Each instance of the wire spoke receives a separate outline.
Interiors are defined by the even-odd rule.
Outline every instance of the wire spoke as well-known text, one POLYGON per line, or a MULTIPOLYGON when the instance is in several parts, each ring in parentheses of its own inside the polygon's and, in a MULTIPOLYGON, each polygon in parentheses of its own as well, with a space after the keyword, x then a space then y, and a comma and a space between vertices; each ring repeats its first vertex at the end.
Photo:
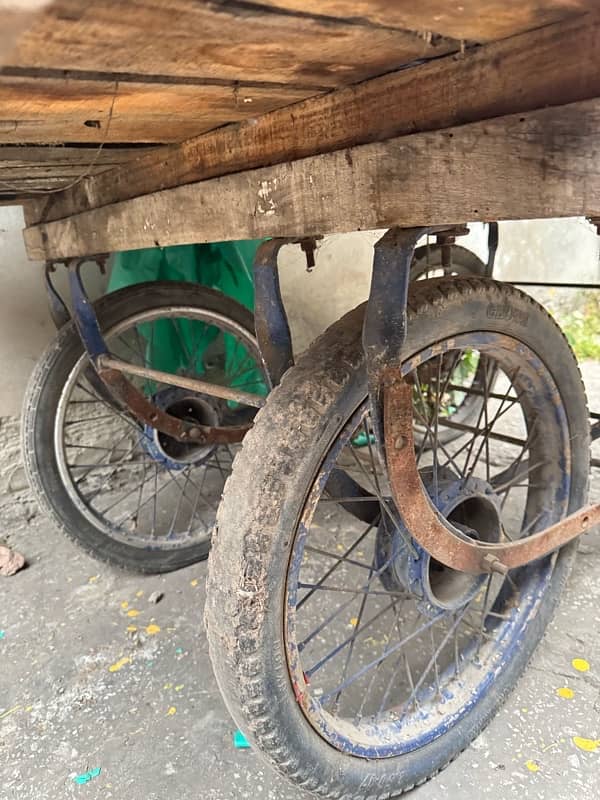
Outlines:
MULTIPOLYGON (((346 677, 349 665, 353 654, 356 641, 356 635, 350 643, 346 656, 341 676, 341 682, 343 683, 346 677)), ((365 593, 362 598, 358 614, 357 616, 356 627, 357 635, 361 628, 363 615, 368 597, 368 593, 365 593)), ((334 700, 334 712, 338 711, 342 690, 340 690, 334 700)), ((372 575, 372 569, 371 567, 369 577, 372 575)), ((367 436, 369 435, 367 431, 367 436)))
MULTIPOLYGON (((299 644, 299 650, 303 649, 309 642, 338 616, 344 610, 352 603, 354 598, 351 598, 349 601, 341 606, 328 617, 324 622, 299 644)), ((375 578, 380 576, 390 565, 400 552, 406 546, 403 541, 401 546, 396 548, 382 566, 372 573, 366 583, 362 588, 368 590, 371 584, 375 578)), ((339 564, 336 564, 334 568, 335 569, 339 564)))
MULTIPOLYGON (((351 676, 344 681, 344 683, 338 686, 321 697, 321 703, 326 703, 328 699, 339 691, 346 688, 357 680, 372 668, 388 658, 402 647, 403 647, 417 636, 426 631, 437 622, 437 618, 428 620, 419 628, 390 647, 384 649, 382 653, 375 659, 367 663, 351 676)), ((391 605, 384 610, 389 610, 391 605)))
POLYGON ((397 592, 385 590, 373 590, 362 588, 354 589, 334 586, 314 584, 298 581, 298 588, 309 588, 318 591, 336 592, 340 593, 356 595, 382 596, 388 598, 393 597, 406 599, 411 596, 405 592, 397 592))
MULTIPOLYGON (((465 481, 469 479, 473 474, 482 452, 492 432, 494 426, 506 411, 510 410, 518 400, 514 399, 505 410, 504 407, 512 389, 518 372, 518 369, 509 380, 509 386, 500 404, 491 421, 484 423, 484 428, 481 433, 483 440, 480 444, 468 472, 467 471, 467 464, 469 463, 473 448, 471 448, 465 462, 465 481)), ((484 376, 486 396, 486 400, 483 404, 480 410, 478 421, 476 426, 478 429, 481 424, 482 416, 486 420, 488 419, 487 402, 487 392, 489 392, 489 388, 487 376, 484 376)), ((473 446, 474 444, 477 437, 473 437, 473 446)))
MULTIPOLYGON (((458 613, 452 625, 439 644, 414 687, 413 691, 406 702, 402 707, 400 719, 403 720, 406 714, 418 692, 434 665, 437 661, 437 657, 460 623, 466 613, 466 608, 463 611, 458 613)), ((430 621, 427 627, 430 628, 437 620, 430 621)))
POLYGON ((166 538, 168 539, 173 536, 175 525, 181 508, 181 504, 184 497, 188 499, 185 494, 189 481, 190 477, 189 473, 191 468, 189 466, 185 471, 185 479, 183 487, 180 489, 180 493, 177 502, 172 518, 168 533, 166 538))
POLYGON ((298 610, 302 607, 307 600, 311 597, 315 590, 327 580, 343 560, 359 546, 378 523, 378 518, 373 523, 369 524, 365 531, 361 534, 351 546, 345 550, 339 561, 330 568, 327 571, 317 584, 305 595, 298 601, 296 608, 298 610))
POLYGON ((311 545, 306 545, 305 551, 316 553, 335 560, 345 562, 369 571, 370 572, 372 571, 372 567, 368 565, 345 556, 333 553, 311 545))
MULTIPOLYGON (((363 636, 372 626, 392 608, 392 602, 380 610, 366 622, 362 625, 360 629, 355 629, 354 632, 335 647, 312 666, 305 671, 307 677, 312 678, 317 671, 359 637, 363 636)), ((343 681, 339 688, 341 690, 344 686, 343 681)))
MULTIPOLYGON (((394 521, 398 516, 392 512, 387 501, 383 496, 375 484, 375 494, 380 504, 390 520, 394 521)), ((347 448, 350 452, 359 468, 368 481, 370 481, 369 476, 364 466, 355 451, 353 446, 350 444, 349 448, 347 448)))

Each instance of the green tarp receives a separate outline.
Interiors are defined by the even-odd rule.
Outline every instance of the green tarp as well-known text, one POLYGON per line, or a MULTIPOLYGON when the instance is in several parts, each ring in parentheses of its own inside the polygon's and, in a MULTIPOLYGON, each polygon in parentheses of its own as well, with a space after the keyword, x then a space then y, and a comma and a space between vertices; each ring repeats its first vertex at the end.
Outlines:
MULTIPOLYGON (((254 293, 252 277, 252 265, 256 251, 262 240, 247 240, 221 243, 201 244, 134 250, 115 254, 108 287, 108 292, 142 282, 151 281, 182 281, 195 283, 217 289, 253 311, 254 293)), ((172 321, 166 319, 156 322, 151 345, 147 336, 146 360, 148 366, 168 372, 189 371, 191 366, 196 375, 204 374, 203 353, 219 334, 219 329, 196 321, 178 319, 178 332, 172 321), (189 353, 195 354, 193 366, 189 364, 189 353)), ((251 375, 246 368, 240 375, 240 366, 247 357, 246 351, 232 335, 224 334, 226 375, 234 376, 228 384, 232 386, 254 384, 250 391, 267 394, 260 370, 253 369, 251 375)), ((144 336, 144 328, 140 325, 140 331, 144 336)))

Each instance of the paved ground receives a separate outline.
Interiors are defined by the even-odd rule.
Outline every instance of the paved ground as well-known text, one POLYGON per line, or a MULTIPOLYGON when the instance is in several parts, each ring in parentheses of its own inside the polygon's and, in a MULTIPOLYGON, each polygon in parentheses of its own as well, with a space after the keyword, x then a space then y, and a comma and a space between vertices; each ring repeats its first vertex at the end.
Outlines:
MULTIPOLYGON (((221 700, 210 667, 202 621, 206 569, 204 564, 161 578, 131 576, 101 565, 84 555, 40 517, 0 534, 27 555, 30 567, 11 579, 0 579, 0 800, 60 800, 64 798, 150 800, 252 798, 256 800, 302 800, 303 796, 274 775, 251 750, 235 750, 232 739, 235 728, 221 700), (102 771, 85 784, 75 783, 74 777, 98 768, 102 771), (157 590, 165 594, 159 605, 149 604, 148 596, 157 590)), ((594 532, 582 540, 579 559, 558 614, 526 674, 497 718, 463 755, 438 778, 410 795, 417 800, 472 798, 567 800, 600 797, 600 688, 600 534, 594 532), (584 737, 599 745, 594 753, 577 748, 572 737, 584 737), (573 658, 588 660, 591 670, 581 673, 571 666, 573 658), (573 690, 571 700, 556 694, 561 687, 573 690)), ((586 365, 589 393, 600 400, 600 365, 586 365)), ((600 500, 600 476, 596 472, 592 495, 600 500)))

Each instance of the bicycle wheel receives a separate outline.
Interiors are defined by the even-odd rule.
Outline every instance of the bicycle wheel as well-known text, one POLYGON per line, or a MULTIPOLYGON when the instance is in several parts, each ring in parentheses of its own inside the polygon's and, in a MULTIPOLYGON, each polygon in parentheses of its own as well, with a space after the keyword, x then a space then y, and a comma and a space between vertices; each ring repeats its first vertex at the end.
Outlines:
MULTIPOLYGON (((160 572, 176 569, 206 557, 218 504, 237 446, 203 446, 183 444, 145 426, 115 404, 89 380, 89 364, 73 322, 61 330, 36 367, 30 381, 23 415, 23 451, 30 484, 41 506, 67 534, 96 557, 122 567, 145 572, 160 572)), ((97 304, 98 319, 111 353, 129 362, 262 394, 268 392, 254 335, 252 313, 221 293, 197 285, 167 282, 136 285, 105 296, 97 304)), ((244 424, 251 421, 256 410, 216 398, 141 378, 130 378, 156 405, 176 416, 207 425, 244 424)))
MULTIPOLYGON (((572 546, 504 576, 471 576, 450 570, 429 557, 396 521, 385 472, 372 452, 353 445, 357 433, 369 429, 369 410, 361 337, 362 307, 330 328, 273 391, 246 440, 225 492, 218 519, 219 534, 210 557, 206 615, 210 652, 216 676, 231 713, 256 747, 282 772, 302 787, 329 798, 389 798, 426 780, 455 758, 488 722, 525 667, 555 607, 575 551, 572 546), (246 490, 250 477, 259 491, 246 490)), ((467 533, 492 542, 528 536, 581 507, 587 496, 589 437, 585 396, 575 358, 557 326, 540 306, 514 288, 486 280, 445 278, 411 286, 404 374, 414 382, 415 413, 429 433, 430 448, 416 446, 421 479, 435 507, 467 533), (440 414, 426 416, 419 402, 421 365, 434 364, 437 376, 448 352, 457 360, 470 347, 487 360, 486 401, 466 438, 444 445, 435 434, 446 422, 440 414), (488 383, 497 374, 495 390, 488 383)), ((444 377, 436 385, 438 397, 444 397, 444 377)))
MULTIPOLYGON (((483 403, 482 390, 485 365, 483 359, 480 364, 479 355, 471 349, 466 351, 458 362, 452 365, 448 356, 442 366, 442 374, 447 376, 449 368, 453 366, 453 373, 448 381, 445 396, 440 400, 444 416, 456 425, 469 424, 476 420, 483 403)), ((487 266, 475 253, 459 245, 451 245, 451 262, 449 266, 443 266, 442 245, 434 244, 416 248, 411 267, 410 280, 417 281, 446 276, 477 277, 487 277, 487 266)), ((441 441, 446 444, 464 434, 459 427, 445 426, 438 434, 441 441)), ((422 440, 426 432, 418 422, 415 426, 415 435, 418 440, 422 440)), ((427 380, 426 368, 421 377, 427 380)))

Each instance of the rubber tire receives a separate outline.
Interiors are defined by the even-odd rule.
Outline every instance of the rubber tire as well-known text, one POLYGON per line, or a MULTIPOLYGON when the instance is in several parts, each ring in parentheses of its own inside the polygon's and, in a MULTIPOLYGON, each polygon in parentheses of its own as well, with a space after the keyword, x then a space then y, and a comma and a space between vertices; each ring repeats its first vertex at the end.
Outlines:
MULTIPOLYGON (((553 577, 542 604, 523 632, 517 655, 497 678, 491 690, 449 732, 416 751, 396 758, 367 760, 342 754, 323 740, 307 721, 294 697, 288 671, 283 634, 286 575, 297 522, 307 494, 328 449, 346 419, 366 396, 366 379, 361 339, 363 306, 345 316, 317 340, 270 395, 243 444, 225 488, 210 556, 206 611, 209 651, 217 680, 233 718, 263 756, 290 780, 322 797, 363 800, 394 797, 434 776, 457 756, 488 723, 525 668, 554 611, 574 557, 575 545, 566 546, 558 555, 553 577)), ((508 324, 485 314, 489 304, 513 311, 509 333, 527 342, 552 369, 564 402, 574 449, 569 512, 581 507, 586 501, 589 463, 589 430, 585 395, 578 367, 568 343, 549 315, 528 296, 509 286, 482 279, 443 278, 411 286, 406 347, 407 357, 429 344, 468 328, 505 332, 508 324)))
MULTIPOLYGON (((452 264, 453 270, 458 276, 471 277, 488 277, 488 266, 475 253, 468 249, 459 245, 452 245, 452 264)), ((442 246, 435 244, 416 247, 410 272, 410 280, 415 281, 427 268, 442 269, 442 246)))
MULTIPOLYGON (((60 331, 45 351, 31 375, 25 398, 22 421, 22 450, 29 483, 41 509, 51 517, 57 527, 94 557, 118 567, 143 573, 163 573, 187 566, 207 557, 210 546, 209 541, 170 551, 151 550, 117 541, 90 523, 74 506, 61 481, 54 448, 53 433, 59 398, 70 372, 83 353, 83 347, 73 322, 69 322, 60 331)), ((249 310, 219 292, 196 284, 164 281, 138 284, 103 296, 95 305, 101 329, 107 331, 137 313, 166 306, 183 305, 206 309, 230 318, 254 336, 253 315, 249 310)))

